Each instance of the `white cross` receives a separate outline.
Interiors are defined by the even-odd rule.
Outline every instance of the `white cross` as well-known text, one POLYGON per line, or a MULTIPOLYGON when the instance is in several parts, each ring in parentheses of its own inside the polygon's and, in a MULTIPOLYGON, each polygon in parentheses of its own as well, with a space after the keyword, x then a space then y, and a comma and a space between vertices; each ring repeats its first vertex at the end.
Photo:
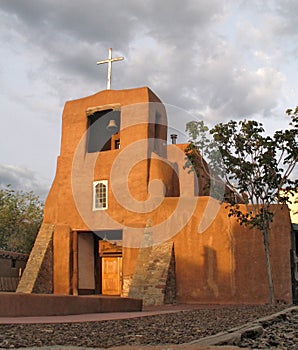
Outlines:
POLYGON ((111 89, 111 84, 112 66, 112 62, 124 60, 124 57, 122 57, 112 58, 112 48, 109 48, 109 57, 108 59, 97 62, 97 65, 102 64, 108 63, 108 71, 107 86, 107 90, 111 89))

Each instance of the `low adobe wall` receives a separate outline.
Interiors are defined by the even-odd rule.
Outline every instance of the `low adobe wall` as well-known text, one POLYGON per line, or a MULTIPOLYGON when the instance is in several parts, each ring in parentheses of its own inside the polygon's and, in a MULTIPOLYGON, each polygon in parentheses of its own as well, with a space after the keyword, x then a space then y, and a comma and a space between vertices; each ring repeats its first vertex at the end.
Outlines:
POLYGON ((39 316, 52 316, 77 314, 98 313, 121 312, 142 311, 142 300, 129 298, 95 296, 71 296, 36 294, 6 293, 0 293, 0 317, 16 317, 39 316))

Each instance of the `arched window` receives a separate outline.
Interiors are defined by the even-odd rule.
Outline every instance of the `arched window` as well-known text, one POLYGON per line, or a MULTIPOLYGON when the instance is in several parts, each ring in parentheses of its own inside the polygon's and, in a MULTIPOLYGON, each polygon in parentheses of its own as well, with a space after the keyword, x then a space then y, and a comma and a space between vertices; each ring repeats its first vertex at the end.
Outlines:
POLYGON ((104 210, 108 208, 108 181, 106 180, 103 180, 99 181, 95 181, 93 184, 93 210, 104 210))

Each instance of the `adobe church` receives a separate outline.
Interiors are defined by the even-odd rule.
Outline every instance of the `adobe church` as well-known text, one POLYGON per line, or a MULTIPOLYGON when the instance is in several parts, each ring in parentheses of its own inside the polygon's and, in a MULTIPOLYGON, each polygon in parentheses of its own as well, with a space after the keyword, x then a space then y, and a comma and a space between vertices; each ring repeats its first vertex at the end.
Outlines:
MULTIPOLYGON (((56 175, 45 204, 44 219, 17 291, 25 293, 49 293, 68 295, 116 295, 143 299, 144 304, 157 305, 176 302, 183 303, 268 303, 269 299, 264 250, 261 232, 238 225, 234 217, 228 217, 226 204, 211 197, 204 192, 204 179, 198 177, 184 169, 186 144, 177 144, 173 134, 171 143, 167 139, 167 113, 162 101, 147 87, 125 90, 105 90, 84 98, 66 102, 62 118, 61 148, 57 161, 56 175)), ((291 244, 291 226, 289 212, 285 207, 276 213, 271 232, 271 257, 276 299, 288 303, 292 302, 290 254, 291 244)))

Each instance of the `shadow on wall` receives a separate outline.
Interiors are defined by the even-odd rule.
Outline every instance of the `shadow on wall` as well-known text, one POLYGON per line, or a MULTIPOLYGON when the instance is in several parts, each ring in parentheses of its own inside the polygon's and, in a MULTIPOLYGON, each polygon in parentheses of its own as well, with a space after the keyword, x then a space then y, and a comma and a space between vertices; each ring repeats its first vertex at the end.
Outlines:
POLYGON ((203 259, 201 266, 190 259, 181 260, 176 262, 176 280, 177 302, 188 302, 211 303, 215 304, 218 303, 228 303, 233 298, 234 290, 230 283, 231 276, 218 268, 217 259, 217 254, 215 250, 209 247, 203 247, 203 250, 198 253, 203 259))
POLYGON ((204 263, 203 265, 204 279, 207 283, 207 285, 212 294, 217 298, 219 296, 218 275, 218 270, 217 255, 216 250, 210 247, 204 245, 203 250, 204 263))
MULTIPOLYGON (((206 232, 202 234, 194 233, 183 234, 176 237, 175 248, 176 255, 177 301, 182 302, 190 301, 204 303, 269 303, 269 295, 263 241, 261 232, 241 226, 232 219, 230 223, 222 222, 222 226, 218 224, 213 225, 212 233, 206 232)), ((271 235, 271 259, 276 299, 280 302, 292 303, 291 286, 290 253, 290 240, 286 235, 281 236, 278 232, 286 232, 286 227, 279 227, 286 224, 278 222, 273 224, 274 228, 271 235)))

